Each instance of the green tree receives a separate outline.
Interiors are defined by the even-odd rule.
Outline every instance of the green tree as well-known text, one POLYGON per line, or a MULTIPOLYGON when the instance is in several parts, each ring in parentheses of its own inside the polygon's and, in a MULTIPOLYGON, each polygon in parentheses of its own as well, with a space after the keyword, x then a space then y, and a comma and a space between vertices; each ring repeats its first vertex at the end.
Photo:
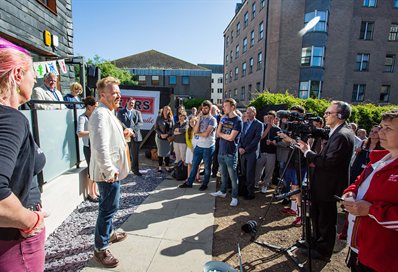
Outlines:
MULTIPOLYGON (((88 59, 87 64, 90 65, 95 65, 99 67, 101 71, 101 77, 103 78, 109 76, 111 76, 119 79, 120 80, 122 85, 133 86, 139 85, 137 84, 139 83, 135 80, 135 76, 131 74, 130 73, 129 71, 119 68, 113 64, 108 60, 103 59, 103 58, 98 55, 94 55, 93 59, 88 59)), ((79 69, 75 69, 75 77, 79 79, 79 69)))

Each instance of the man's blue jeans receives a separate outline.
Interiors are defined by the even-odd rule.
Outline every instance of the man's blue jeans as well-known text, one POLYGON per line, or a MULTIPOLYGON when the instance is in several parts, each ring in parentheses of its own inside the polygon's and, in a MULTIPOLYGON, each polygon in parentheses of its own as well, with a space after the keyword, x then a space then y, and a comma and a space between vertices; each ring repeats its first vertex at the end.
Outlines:
POLYGON ((95 232, 95 248, 98 250, 103 250, 107 248, 109 244, 109 240, 112 232, 112 220, 113 216, 117 211, 119 207, 120 193, 120 183, 121 182, 117 181, 113 183, 100 182, 96 182, 100 193, 99 202, 98 216, 97 218, 95 232))
POLYGON ((203 185, 207 186, 210 180, 211 170, 212 159, 214 152, 215 147, 214 145, 208 148, 202 148, 198 146, 195 147, 193 155, 192 166, 191 172, 188 179, 187 184, 192 185, 195 179, 200 163, 203 159, 205 168, 204 179, 203 185))
POLYGON ((227 190, 228 176, 230 177, 232 185, 232 197, 237 199, 238 195, 238 187, 237 166, 238 158, 237 153, 234 154, 227 154, 223 155, 219 154, 218 156, 219 166, 221 173, 221 182, 222 180, 221 188, 221 192, 226 194, 227 190))

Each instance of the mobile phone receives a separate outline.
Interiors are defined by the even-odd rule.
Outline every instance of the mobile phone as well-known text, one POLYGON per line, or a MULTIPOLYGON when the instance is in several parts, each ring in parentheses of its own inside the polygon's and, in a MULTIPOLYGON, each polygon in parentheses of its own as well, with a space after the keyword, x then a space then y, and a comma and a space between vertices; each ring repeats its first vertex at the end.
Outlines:
POLYGON ((336 195, 334 195, 334 198, 339 201, 343 201, 345 200, 341 197, 336 195))

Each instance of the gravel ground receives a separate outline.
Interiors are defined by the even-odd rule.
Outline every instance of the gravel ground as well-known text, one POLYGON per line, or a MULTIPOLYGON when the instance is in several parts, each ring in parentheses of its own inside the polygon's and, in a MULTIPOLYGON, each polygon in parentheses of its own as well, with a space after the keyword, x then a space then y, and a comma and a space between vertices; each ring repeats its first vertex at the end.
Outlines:
MULTIPOLYGON (((94 234, 95 224, 97 217, 98 204, 84 201, 69 216, 48 238, 45 245, 46 250, 45 271, 80 271, 93 256, 94 244, 94 234)), ((150 168, 146 174, 141 177, 130 175, 121 182, 121 197, 120 208, 114 217, 113 222, 114 228, 119 228, 142 202, 146 199, 150 192, 154 190, 165 178, 167 174, 158 174, 155 168, 150 168)))

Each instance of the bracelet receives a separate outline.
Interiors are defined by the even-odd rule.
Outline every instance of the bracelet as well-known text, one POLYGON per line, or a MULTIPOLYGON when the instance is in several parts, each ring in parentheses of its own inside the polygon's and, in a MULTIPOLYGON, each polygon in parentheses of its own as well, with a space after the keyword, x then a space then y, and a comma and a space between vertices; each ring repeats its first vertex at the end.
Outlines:
POLYGON ((37 215, 37 220, 34 225, 31 229, 21 230, 20 231, 27 234, 31 232, 36 228, 39 223, 40 219, 40 214, 36 211, 33 212, 37 215))

